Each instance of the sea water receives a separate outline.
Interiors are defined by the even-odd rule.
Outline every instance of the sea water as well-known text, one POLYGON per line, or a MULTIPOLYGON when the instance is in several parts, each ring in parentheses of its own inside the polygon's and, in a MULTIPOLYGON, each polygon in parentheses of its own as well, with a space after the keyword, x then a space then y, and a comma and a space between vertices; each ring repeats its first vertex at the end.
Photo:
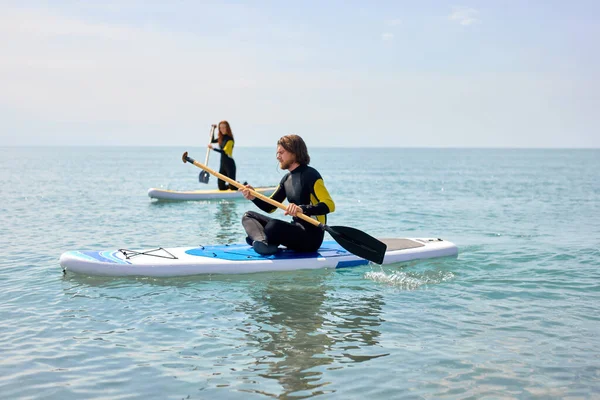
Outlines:
MULTIPOLYGON (((459 246, 459 256, 384 266, 371 265, 345 269, 176 278, 106 278, 63 274, 57 259, 67 250, 170 247, 243 242, 245 236, 240 221, 244 211, 257 209, 248 201, 158 202, 146 196, 150 187, 184 190, 217 188, 214 176, 207 185, 198 182, 199 169, 180 160, 184 151, 204 162, 205 147, 15 147, 0 149, 0 397, 8 399, 192 399, 334 398, 338 399, 445 398, 593 398, 600 394, 600 150, 450 149, 311 149, 312 165, 319 170, 337 206, 328 224, 355 227, 377 237, 441 237, 459 246)), ((258 186, 277 184, 283 175, 275 161, 275 148, 235 148, 239 180, 258 186)), ((208 165, 218 169, 218 155, 213 153, 208 165)), ((279 210, 273 215, 286 219, 279 210)))

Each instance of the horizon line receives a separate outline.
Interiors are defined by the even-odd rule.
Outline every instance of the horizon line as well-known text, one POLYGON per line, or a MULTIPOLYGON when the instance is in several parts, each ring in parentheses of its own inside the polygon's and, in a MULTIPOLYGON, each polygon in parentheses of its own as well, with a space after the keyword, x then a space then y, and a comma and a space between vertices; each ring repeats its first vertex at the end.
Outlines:
MULTIPOLYGON (((313 145, 308 148, 337 149, 362 149, 366 148, 373 149, 434 149, 443 150, 447 149, 498 150, 600 150, 600 147, 529 147, 525 146, 521 147, 499 146, 372 146, 368 145, 364 146, 327 146, 313 145)), ((33 145, 23 144, 18 144, 6 145, 0 144, 0 148, 23 148, 27 147, 38 148, 58 148, 62 147, 69 148, 87 148, 92 147, 117 148, 121 147, 134 148, 158 148, 162 147, 166 148, 185 147, 206 147, 202 144, 194 145, 155 145, 121 144, 117 145, 103 144, 37 144, 33 145)), ((276 146, 251 146, 237 145, 236 148, 271 148, 276 146)))

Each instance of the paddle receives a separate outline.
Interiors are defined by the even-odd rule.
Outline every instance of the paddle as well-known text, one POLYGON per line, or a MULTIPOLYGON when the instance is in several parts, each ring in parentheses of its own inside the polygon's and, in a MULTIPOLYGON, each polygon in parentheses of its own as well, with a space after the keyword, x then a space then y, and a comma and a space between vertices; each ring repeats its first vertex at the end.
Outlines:
MULTIPOLYGON (((205 171, 204 170, 200 172, 199 177, 199 182, 202 183, 208 184, 210 175, 205 171)), ((215 127, 213 124, 211 127, 210 133, 209 144, 211 143, 214 136, 214 131, 215 127)), ((205 161, 205 165, 208 165, 209 156, 211 149, 207 147, 207 149, 205 161)))
MULTIPOLYGON (((329 233, 335 241, 348 251, 360 257, 378 264, 382 263, 384 258, 387 245, 375 238, 355 228, 342 226, 335 226, 331 227, 313 219, 301 213, 297 213, 297 217, 316 226, 329 233)), ((240 189, 245 189, 244 185, 232 179, 213 170, 189 157, 187 151, 181 156, 184 163, 188 162, 240 189)), ((250 189, 250 193, 254 196, 268 203, 281 209, 286 210, 286 206, 278 202, 255 191, 250 189)))

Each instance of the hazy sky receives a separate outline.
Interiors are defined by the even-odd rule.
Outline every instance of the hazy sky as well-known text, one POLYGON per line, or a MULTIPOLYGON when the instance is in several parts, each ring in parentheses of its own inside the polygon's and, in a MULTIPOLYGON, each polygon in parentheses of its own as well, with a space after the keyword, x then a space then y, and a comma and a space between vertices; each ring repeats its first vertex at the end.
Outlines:
POLYGON ((326 1, 167 1, 149 0, 63 1, 0 0, 0 145, 202 145, 207 142, 210 124, 226 118, 231 124, 238 146, 271 146, 283 134, 298 133, 312 146, 485 147, 600 147, 600 1, 542 1, 498 0, 455 2, 441 1, 326 1))

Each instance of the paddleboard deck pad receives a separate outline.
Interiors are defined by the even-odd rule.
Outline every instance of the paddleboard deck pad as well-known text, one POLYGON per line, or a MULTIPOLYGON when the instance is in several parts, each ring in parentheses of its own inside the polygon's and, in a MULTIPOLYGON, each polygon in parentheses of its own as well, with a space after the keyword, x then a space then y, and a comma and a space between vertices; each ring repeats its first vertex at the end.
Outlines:
MULTIPOLYGON (((324 241, 320 249, 313 253, 303 253, 281 248, 275 255, 265 256, 256 253, 252 247, 246 244, 215 245, 211 246, 167 248, 159 248, 142 250, 68 251, 61 255, 60 264, 64 272, 92 275, 115 276, 137 276, 168 277, 204 274, 239 274, 274 271, 285 271, 305 269, 340 268, 367 265, 368 261, 345 250, 336 241, 324 241)), ((459 253, 457 247, 451 242, 435 238, 398 238, 396 239, 379 239, 388 245, 383 264, 389 264, 421 259, 455 256, 459 253)))
MULTIPOLYGON (((183 191, 172 190, 156 188, 150 188, 148 191, 148 195, 151 199, 174 201, 190 201, 205 200, 228 199, 243 199, 242 191, 232 190, 220 190, 216 189, 212 190, 205 190, 183 191)), ((275 191, 276 187, 261 187, 253 189, 256 191, 266 196, 270 196, 275 191)))

